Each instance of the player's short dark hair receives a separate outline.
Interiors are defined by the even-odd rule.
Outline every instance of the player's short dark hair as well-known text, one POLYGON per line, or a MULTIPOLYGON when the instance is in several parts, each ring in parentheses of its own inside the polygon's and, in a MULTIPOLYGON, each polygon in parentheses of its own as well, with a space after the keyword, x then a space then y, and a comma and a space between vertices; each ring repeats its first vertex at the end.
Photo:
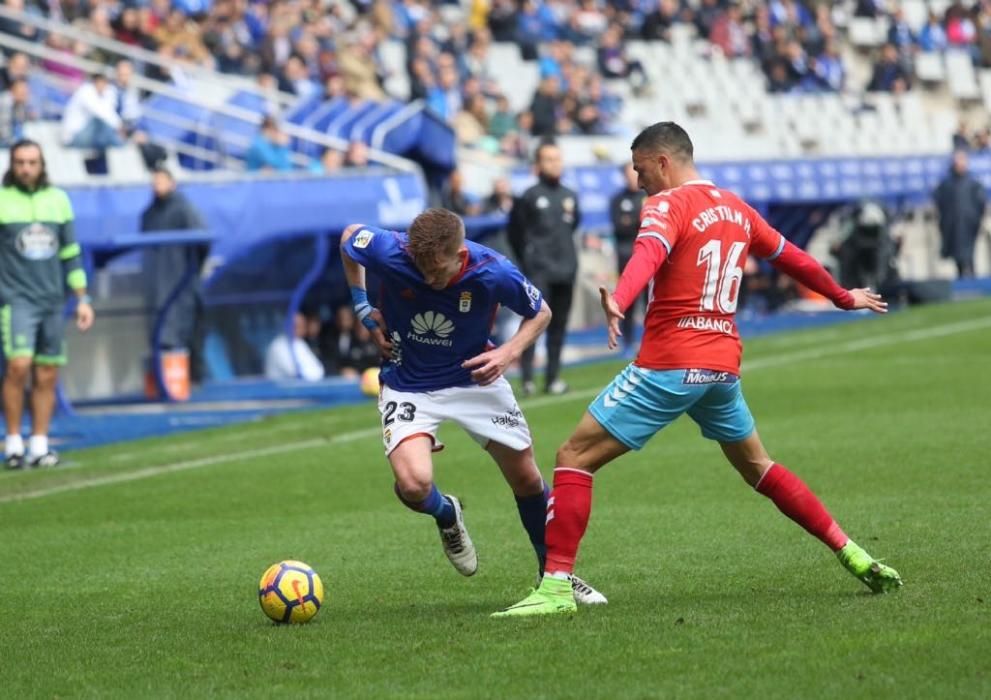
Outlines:
POLYGON ((408 229, 408 250, 415 260, 433 261, 441 255, 454 254, 460 247, 464 239, 464 225, 462 219, 454 212, 441 208, 430 208, 418 215, 408 229))
POLYGON ((2 184, 4 187, 19 186, 14 174, 14 163, 15 155, 19 149, 29 147, 34 147, 38 149, 41 163, 41 172, 36 187, 39 191, 45 189, 50 186, 47 171, 47 167, 43 151, 38 143, 29 139, 21 139, 11 146, 9 153, 10 164, 6 172, 3 177, 2 184))
POLYGON ((641 131, 631 144, 631 151, 660 151, 689 162, 694 160, 694 150, 692 142, 686 131, 675 122, 668 121, 653 124, 641 131))

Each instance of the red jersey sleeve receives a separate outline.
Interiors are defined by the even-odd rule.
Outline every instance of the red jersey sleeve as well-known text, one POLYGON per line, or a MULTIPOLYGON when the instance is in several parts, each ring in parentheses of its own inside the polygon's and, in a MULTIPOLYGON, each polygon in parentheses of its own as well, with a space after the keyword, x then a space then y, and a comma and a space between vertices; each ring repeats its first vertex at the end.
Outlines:
POLYGON ((614 296, 621 309, 624 313, 656 274, 673 248, 677 241, 680 228, 674 209, 674 204, 668 196, 648 198, 641 211, 640 224, 631 259, 624 270, 615 291, 614 296))
POLYGON ((751 238, 750 251, 756 257, 771 261, 777 258, 784 249, 786 240, 784 236, 770 225, 753 207, 748 207, 751 221, 751 238))
POLYGON ((637 239, 651 239, 659 241, 669 255, 678 241, 681 225, 677 203, 671 196, 661 195, 646 199, 641 211, 639 228, 637 239))

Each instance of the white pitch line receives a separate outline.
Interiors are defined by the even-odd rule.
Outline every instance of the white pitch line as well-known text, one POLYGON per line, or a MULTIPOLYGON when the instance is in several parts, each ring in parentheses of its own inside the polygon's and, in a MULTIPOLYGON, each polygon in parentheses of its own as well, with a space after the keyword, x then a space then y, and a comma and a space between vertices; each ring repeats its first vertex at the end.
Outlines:
MULTIPOLYGON (((264 448, 258 448, 169 464, 62 484, 48 488, 0 497, 0 504, 44 498, 53 495, 103 486, 130 482, 161 475, 202 468, 233 461, 269 456, 375 437, 381 433, 379 427, 351 431, 327 438, 315 438, 264 448)), ((973 319, 924 328, 878 335, 817 349, 788 353, 759 359, 744 363, 743 371, 753 371, 896 344, 932 339, 991 327, 991 315, 973 319)), ((600 389, 588 389, 557 396, 546 396, 523 403, 528 410, 570 401, 583 400, 599 394, 600 389)))

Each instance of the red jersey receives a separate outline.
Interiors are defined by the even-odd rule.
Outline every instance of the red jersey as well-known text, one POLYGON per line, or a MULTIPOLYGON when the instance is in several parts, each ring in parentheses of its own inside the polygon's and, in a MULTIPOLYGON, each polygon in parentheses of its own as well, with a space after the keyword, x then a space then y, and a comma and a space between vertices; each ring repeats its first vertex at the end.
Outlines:
MULTIPOLYGON (((637 245, 654 263, 655 273, 649 284, 644 336, 635 365, 649 369, 672 369, 701 368, 740 374, 742 347, 734 319, 746 261, 749 254, 766 259, 776 258, 784 249, 786 240, 752 208, 732 192, 718 188, 712 182, 697 180, 647 198, 642 209, 637 245)), ((616 300, 625 312, 638 291, 621 284, 616 290, 616 300)))

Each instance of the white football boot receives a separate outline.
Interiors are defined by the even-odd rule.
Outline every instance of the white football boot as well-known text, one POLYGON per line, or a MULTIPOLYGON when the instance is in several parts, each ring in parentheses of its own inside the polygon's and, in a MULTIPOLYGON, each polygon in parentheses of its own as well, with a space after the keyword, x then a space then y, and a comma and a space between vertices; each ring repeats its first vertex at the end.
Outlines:
POLYGON ((440 536, 445 554, 457 571, 464 576, 471 576, 476 573, 478 566, 476 551, 464 523, 461 501, 456 497, 451 495, 444 495, 452 503, 455 513, 455 524, 448 528, 439 528, 440 536))

